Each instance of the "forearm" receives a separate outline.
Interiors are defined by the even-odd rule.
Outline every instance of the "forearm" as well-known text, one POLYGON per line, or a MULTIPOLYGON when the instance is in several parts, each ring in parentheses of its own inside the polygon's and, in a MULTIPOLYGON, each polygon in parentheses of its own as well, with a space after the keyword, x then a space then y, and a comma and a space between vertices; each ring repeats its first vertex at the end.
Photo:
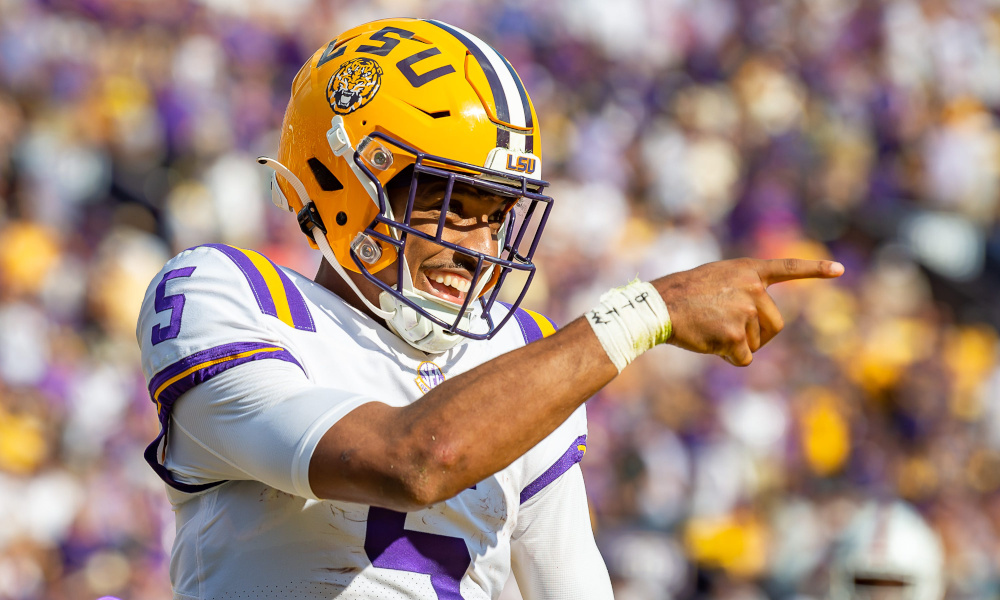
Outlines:
POLYGON ((495 359, 442 384, 408 407, 395 409, 375 402, 360 406, 334 425, 321 440, 310 464, 310 482, 315 493, 321 497, 402 507, 420 506, 443 500, 507 466, 561 424, 579 405, 605 385, 638 354, 663 341, 697 352, 717 354, 736 365, 749 366, 754 354, 784 327, 781 315, 766 291, 769 285, 794 279, 839 277, 844 267, 827 261, 740 259, 709 264, 656 280, 639 295, 620 295, 639 281, 609 293, 587 319, 578 319, 556 334, 495 359), (664 301, 658 310, 646 301, 652 293, 664 301), (641 319, 634 318, 639 311, 650 311, 641 319))
POLYGON ((555 334, 501 356, 437 386, 418 401, 401 409, 374 402, 360 407, 334 425, 320 443, 309 470, 314 493, 322 497, 372 503, 391 504, 390 508, 414 508, 447 499, 512 463, 558 427, 577 408, 618 374, 587 322, 579 318, 555 334))
POLYGON ((449 387, 439 386, 420 401, 407 408, 400 424, 413 440, 415 448, 429 448, 429 456, 421 457, 438 471, 425 473, 436 498, 446 498, 504 468, 539 442, 566 420, 580 405, 610 381, 617 373, 588 324, 579 318, 554 335, 499 357, 454 379, 449 387))

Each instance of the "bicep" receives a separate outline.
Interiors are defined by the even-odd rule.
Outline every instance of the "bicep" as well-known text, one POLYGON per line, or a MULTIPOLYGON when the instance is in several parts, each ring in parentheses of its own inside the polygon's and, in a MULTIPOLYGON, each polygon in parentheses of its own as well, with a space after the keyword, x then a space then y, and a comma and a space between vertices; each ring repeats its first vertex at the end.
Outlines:
POLYGON ((592 598, 600 600, 613 598, 609 575, 594 539, 581 468, 576 464, 521 508, 512 543, 512 565, 520 590, 526 600, 592 598))
POLYGON ((306 378, 296 366, 280 361, 259 361, 234 367, 192 388, 179 398, 172 415, 173 425, 167 449, 167 468, 189 480, 252 479, 284 491, 306 497, 316 497, 309 483, 309 462, 316 447, 326 432, 345 415, 372 399, 344 391, 317 386, 306 378))

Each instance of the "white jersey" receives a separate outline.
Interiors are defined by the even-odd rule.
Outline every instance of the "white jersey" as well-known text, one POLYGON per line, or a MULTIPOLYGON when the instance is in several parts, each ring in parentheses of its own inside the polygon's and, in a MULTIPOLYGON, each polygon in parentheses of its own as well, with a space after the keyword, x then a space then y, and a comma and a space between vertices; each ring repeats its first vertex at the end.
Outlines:
MULTIPOLYGON (((166 482, 177 520, 177 535, 170 566, 175 599, 213 598, 474 599, 497 598, 511 570, 511 542, 521 534, 518 517, 551 488, 583 489, 577 464, 586 450, 586 420, 583 406, 534 448, 506 468, 447 501, 413 513, 316 498, 308 484, 309 461, 320 438, 341 416, 372 399, 394 406, 408 405, 443 381, 555 330, 543 316, 519 309, 493 340, 469 342, 440 355, 427 355, 409 346, 381 325, 310 279, 278 267, 260 253, 221 245, 206 245, 187 250, 168 262, 147 289, 137 330, 144 372, 164 430, 147 451, 147 460, 166 482)), ((491 313, 494 319, 504 319, 509 309, 498 305, 491 313)), ((577 521, 587 518, 585 497, 582 509, 573 508, 577 521)))

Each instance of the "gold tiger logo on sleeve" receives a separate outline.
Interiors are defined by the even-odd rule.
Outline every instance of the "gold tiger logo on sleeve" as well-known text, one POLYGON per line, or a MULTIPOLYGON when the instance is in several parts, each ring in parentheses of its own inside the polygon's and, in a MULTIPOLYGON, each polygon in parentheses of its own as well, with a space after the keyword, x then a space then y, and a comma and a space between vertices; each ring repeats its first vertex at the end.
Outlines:
POLYGON ((382 70, 380 66, 375 60, 366 58, 355 58, 340 66, 330 79, 327 88, 327 100, 336 114, 346 115, 364 106, 373 99, 381 85, 382 70))

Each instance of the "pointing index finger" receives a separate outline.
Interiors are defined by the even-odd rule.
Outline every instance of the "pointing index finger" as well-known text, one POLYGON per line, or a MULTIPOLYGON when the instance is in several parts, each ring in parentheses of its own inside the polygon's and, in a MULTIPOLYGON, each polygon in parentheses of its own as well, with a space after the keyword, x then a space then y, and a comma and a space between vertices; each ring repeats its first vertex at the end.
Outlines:
POLYGON ((787 258, 782 259, 759 260, 756 266, 759 277, 766 287, 776 283, 799 279, 824 278, 833 278, 841 276, 844 272, 844 267, 841 263, 832 261, 821 261, 787 258))

